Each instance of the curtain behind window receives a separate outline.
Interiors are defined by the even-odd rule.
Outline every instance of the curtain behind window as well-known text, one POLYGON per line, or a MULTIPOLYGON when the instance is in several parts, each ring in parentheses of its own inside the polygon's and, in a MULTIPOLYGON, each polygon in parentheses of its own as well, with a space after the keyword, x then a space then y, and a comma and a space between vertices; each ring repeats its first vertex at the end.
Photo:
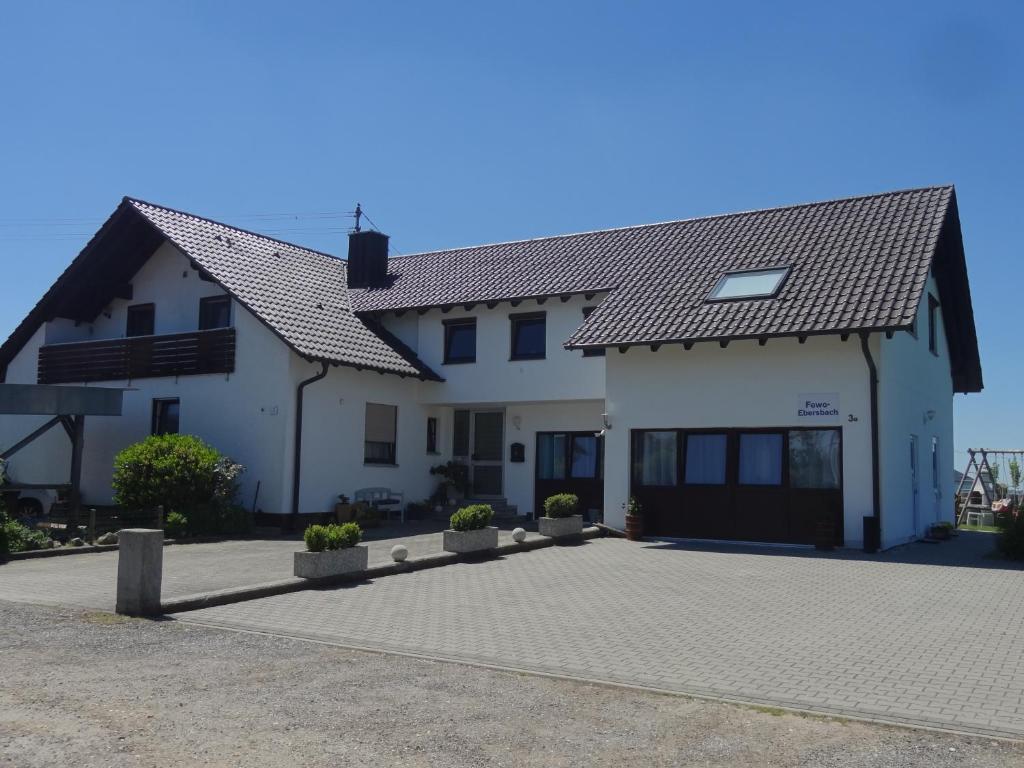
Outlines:
POLYGON ((676 433, 672 431, 649 431, 641 434, 640 450, 641 456, 640 479, 641 485, 656 486, 672 486, 677 484, 677 440, 676 433))
POLYGON ((782 448, 783 436, 779 434, 764 434, 748 433, 740 435, 739 482, 744 485, 780 485, 782 480, 782 448))
POLYGON ((725 483, 726 475, 726 434, 689 434, 686 439, 686 457, 685 480, 686 484, 706 484, 721 485, 725 483))
POLYGON ((793 431, 789 433, 790 475, 790 486, 796 488, 823 489, 838 489, 840 485, 840 438, 838 430, 807 430, 793 431))

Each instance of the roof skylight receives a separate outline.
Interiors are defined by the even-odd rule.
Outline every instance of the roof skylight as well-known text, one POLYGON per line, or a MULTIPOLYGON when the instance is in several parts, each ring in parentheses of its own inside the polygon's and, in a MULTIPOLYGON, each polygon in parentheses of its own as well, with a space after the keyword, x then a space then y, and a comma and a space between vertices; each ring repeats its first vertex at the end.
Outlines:
POLYGON ((767 298, 772 297, 777 293, 782 282, 788 272, 788 266, 768 269, 727 272, 720 279, 708 297, 708 301, 753 298, 767 298))

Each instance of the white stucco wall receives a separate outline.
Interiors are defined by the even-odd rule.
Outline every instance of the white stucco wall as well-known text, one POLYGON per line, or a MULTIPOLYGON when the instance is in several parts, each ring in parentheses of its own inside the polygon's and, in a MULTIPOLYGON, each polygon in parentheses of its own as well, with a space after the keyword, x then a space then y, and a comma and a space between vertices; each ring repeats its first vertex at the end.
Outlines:
MULTIPOLYGON (((232 317, 236 333, 235 373, 226 374, 95 382, 93 386, 126 388, 122 417, 86 417, 82 491, 85 503, 105 504, 111 501, 110 481, 115 453, 150 434, 153 398, 180 398, 180 432, 195 434, 246 466, 239 501, 250 508, 258 481, 260 485, 258 506, 271 513, 281 510, 285 439, 284 432, 291 405, 289 359, 292 353, 257 319, 233 302, 232 317)), ((157 334, 197 329, 200 296, 223 293, 216 285, 200 281, 182 254, 166 244, 133 277, 134 300, 112 302, 110 319, 101 315, 92 328, 63 321, 42 328, 8 366, 8 383, 36 383, 38 347, 48 332, 65 342, 71 330, 93 339, 123 336, 126 305, 154 301, 157 334)), ((70 452, 61 429, 15 457, 11 473, 22 481, 66 479, 70 452)), ((0 424, 0 443, 7 445, 30 431, 31 425, 26 417, 4 417, 0 424)))
MULTIPOLYGON (((734 342, 724 349, 712 343, 698 344, 688 351, 678 345, 667 345, 652 353, 648 347, 632 348, 625 354, 610 350, 607 357, 607 410, 612 427, 606 434, 605 491, 605 520, 612 526, 624 528, 623 504, 628 500, 630 483, 629 460, 630 430, 641 428, 783 427, 812 425, 841 426, 843 435, 844 522, 844 546, 856 547, 862 545, 862 518, 872 512, 869 386, 867 368, 857 339, 842 342, 838 337, 811 337, 802 345, 795 339, 772 339, 762 348, 754 341, 734 342), (796 414, 801 393, 838 393, 840 402, 840 416, 833 420, 802 421, 796 414)), ((877 349, 877 338, 871 344, 877 349)))
POLYGON ((604 397, 604 357, 583 357, 581 352, 566 350, 562 345, 584 321, 582 311, 585 306, 597 306, 604 297, 600 293, 588 301, 584 296, 575 296, 563 303, 557 296, 540 304, 534 300, 523 301, 517 308, 504 302, 491 309, 480 303, 469 311, 457 307, 446 314, 435 308, 422 315, 412 311, 399 317, 390 314, 382 319, 385 326, 418 352, 419 358, 446 380, 444 386, 421 392, 425 403, 507 403, 516 402, 599 399, 604 397), (546 359, 515 361, 510 360, 511 329, 509 315, 539 311, 546 312, 546 359), (477 320, 476 363, 444 365, 444 321, 474 316, 477 320))
MULTIPOLYGON (((302 464, 299 513, 329 512, 342 492, 350 497, 359 489, 367 487, 386 487, 405 494, 405 501, 419 501, 429 496, 439 481, 429 474, 430 467, 448 460, 451 443, 451 410, 419 403, 419 393, 440 385, 344 367, 331 367, 326 378, 306 386, 304 397, 302 464), (366 402, 397 406, 396 466, 364 464, 363 451, 366 402), (438 455, 426 452, 426 420, 429 415, 439 418, 438 455)), ((306 362, 292 354, 290 365, 290 390, 293 394, 299 382, 319 372, 320 364, 306 362)), ((286 512, 290 511, 294 422, 290 413, 286 442, 286 512)))
POLYGON ((883 544, 891 546, 922 535, 930 523, 940 520, 952 521, 954 516, 953 497, 950 484, 953 473, 953 394, 949 355, 940 307, 936 312, 937 328, 937 356, 929 350, 928 323, 928 295, 940 298, 934 279, 929 279, 917 316, 917 335, 898 333, 891 339, 881 339, 879 403, 880 423, 880 475, 882 510, 883 544), (918 436, 918 512, 915 526, 910 458, 910 435, 918 436), (937 436, 939 444, 938 493, 933 490, 931 442, 937 436))

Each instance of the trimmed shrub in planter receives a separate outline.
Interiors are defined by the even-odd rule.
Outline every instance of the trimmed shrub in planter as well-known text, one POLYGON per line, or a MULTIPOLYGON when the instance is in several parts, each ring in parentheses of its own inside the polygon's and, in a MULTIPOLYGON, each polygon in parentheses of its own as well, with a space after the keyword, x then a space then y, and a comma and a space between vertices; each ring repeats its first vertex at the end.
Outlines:
POLYGON ((498 542, 498 528, 488 525, 493 517, 493 509, 487 504, 474 504, 460 509, 453 514, 450 519, 451 528, 443 532, 443 547, 445 551, 460 553, 480 551, 497 548, 498 542))
POLYGON ((357 546, 362 534, 361 528, 354 521, 338 525, 310 525, 304 533, 307 551, 294 553, 294 575, 301 578, 322 578, 366 569, 368 564, 368 548, 364 546, 357 546))
POLYGON ((553 538, 562 538, 582 535, 582 516, 578 514, 579 500, 575 494, 562 493, 548 497, 544 502, 545 516, 538 518, 538 530, 541 535, 553 538))

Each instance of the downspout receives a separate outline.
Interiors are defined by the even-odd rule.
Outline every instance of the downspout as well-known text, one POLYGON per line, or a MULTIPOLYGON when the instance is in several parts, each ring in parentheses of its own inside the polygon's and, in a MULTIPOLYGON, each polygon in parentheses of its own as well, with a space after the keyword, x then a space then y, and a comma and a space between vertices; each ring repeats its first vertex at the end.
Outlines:
POLYGON ((322 368, 320 372, 300 382, 296 388, 294 445, 293 464, 291 519, 288 527, 294 531, 298 516, 300 491, 302 435, 303 425, 303 407, 304 389, 309 385, 324 378, 329 370, 327 361, 321 361, 322 368))
POLYGON ((869 347, 869 333, 863 331, 860 335, 862 351, 866 361, 869 373, 871 442, 872 464, 872 516, 864 518, 864 550, 870 553, 876 552, 881 546, 880 480, 879 414, 878 405, 878 372, 876 364, 869 347))

